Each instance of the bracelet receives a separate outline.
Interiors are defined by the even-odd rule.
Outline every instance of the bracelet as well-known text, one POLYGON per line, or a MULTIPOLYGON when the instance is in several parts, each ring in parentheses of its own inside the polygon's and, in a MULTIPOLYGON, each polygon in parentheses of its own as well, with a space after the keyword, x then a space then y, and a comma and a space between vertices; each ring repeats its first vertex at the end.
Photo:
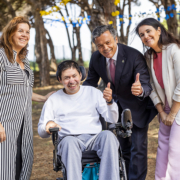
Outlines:
POLYGON ((176 116, 175 114, 170 112, 169 114, 174 120, 176 116))

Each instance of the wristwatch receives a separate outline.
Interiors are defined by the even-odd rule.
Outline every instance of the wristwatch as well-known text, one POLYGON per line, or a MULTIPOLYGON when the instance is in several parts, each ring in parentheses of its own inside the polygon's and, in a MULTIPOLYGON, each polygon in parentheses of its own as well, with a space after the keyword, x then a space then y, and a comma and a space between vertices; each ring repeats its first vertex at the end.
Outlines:
POLYGON ((115 101, 114 100, 112 97, 111 101, 108 102, 106 101, 107 104, 111 104, 115 101))

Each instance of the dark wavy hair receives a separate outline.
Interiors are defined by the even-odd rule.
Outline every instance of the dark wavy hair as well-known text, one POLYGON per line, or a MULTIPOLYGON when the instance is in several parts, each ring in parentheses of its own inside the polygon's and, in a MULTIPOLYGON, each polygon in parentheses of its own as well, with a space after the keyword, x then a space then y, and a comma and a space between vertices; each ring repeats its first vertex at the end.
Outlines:
MULTIPOLYGON (((13 48, 12 50, 13 43, 12 38, 14 34, 17 29, 18 24, 23 23, 29 24, 28 25, 30 29, 31 27, 31 26, 29 22, 25 17, 20 16, 13 18, 3 29, 2 36, 0 38, 0 47, 3 47, 5 50, 5 52, 9 61, 14 64, 15 60, 13 56, 13 48)), ((26 58, 28 51, 27 49, 28 43, 24 48, 23 47, 19 53, 19 58, 22 60, 26 58)))
MULTIPOLYGON (((135 29, 136 34, 139 35, 139 28, 144 25, 148 25, 153 27, 153 28, 157 30, 159 26, 161 30, 161 33, 158 43, 159 48, 163 49, 162 48, 163 45, 168 45, 172 43, 173 43, 177 44, 180 49, 180 40, 175 37, 174 35, 167 31, 164 27, 160 22, 153 18, 147 18, 143 20, 137 25, 137 27, 135 29)), ((146 47, 143 43, 144 50, 145 49, 147 49, 147 52, 150 56, 153 52, 157 57, 157 54, 154 49, 146 47)))
POLYGON ((72 68, 77 70, 79 74, 81 74, 81 70, 77 62, 76 62, 72 60, 66 60, 62 62, 58 65, 56 75, 57 80, 59 81, 59 77, 62 81, 62 77, 61 76, 63 71, 68 70, 66 69, 71 69, 72 68))

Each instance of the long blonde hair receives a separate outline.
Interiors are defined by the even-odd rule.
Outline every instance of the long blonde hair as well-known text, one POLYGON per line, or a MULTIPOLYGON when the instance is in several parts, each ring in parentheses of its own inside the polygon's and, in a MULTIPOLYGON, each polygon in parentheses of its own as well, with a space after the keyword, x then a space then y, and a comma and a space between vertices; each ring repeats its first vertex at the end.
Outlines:
MULTIPOLYGON (((13 56, 13 48, 12 50, 13 43, 12 38, 14 34, 17 29, 18 24, 23 23, 29 24, 28 25, 30 29, 31 27, 31 26, 29 22, 25 17, 20 16, 13 18, 3 29, 2 36, 0 38, 0 47, 3 47, 5 50, 5 52, 9 61, 14 64, 15 60, 13 56)), ((24 48, 23 47, 19 53, 19 57, 21 60, 25 59, 25 56, 26 58, 28 52, 27 47, 28 46, 27 44, 24 48)))

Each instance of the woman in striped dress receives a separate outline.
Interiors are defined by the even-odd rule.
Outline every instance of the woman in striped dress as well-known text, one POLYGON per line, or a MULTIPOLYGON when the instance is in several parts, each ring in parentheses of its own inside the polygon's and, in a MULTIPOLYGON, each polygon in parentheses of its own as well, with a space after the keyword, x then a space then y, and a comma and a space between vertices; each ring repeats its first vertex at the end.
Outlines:
POLYGON ((33 93, 32 90, 34 80, 34 76, 32 71, 30 68, 29 63, 26 57, 28 52, 27 47, 30 36, 30 25, 28 21, 23 17, 16 17, 11 20, 3 30, 2 35, 0 39, 0 180, 26 180, 30 179, 32 169, 33 159, 33 141, 32 118, 32 100, 37 101, 45 101, 53 92, 50 93, 45 96, 43 96, 33 93))

